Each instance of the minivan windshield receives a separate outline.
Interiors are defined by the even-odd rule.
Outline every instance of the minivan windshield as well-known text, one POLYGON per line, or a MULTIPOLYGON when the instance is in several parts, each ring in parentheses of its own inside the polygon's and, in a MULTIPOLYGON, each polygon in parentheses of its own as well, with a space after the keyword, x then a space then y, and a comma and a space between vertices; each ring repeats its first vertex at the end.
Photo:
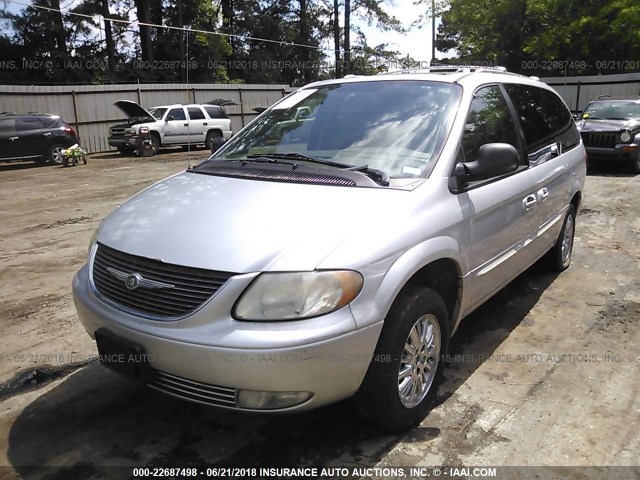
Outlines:
POLYGON ((338 168, 347 166, 374 169, 391 178, 414 178, 426 175, 442 149, 458 107, 462 91, 460 86, 442 82, 399 79, 332 84, 298 90, 269 109, 201 166, 219 160, 244 160, 263 156, 301 164, 322 164, 338 168))

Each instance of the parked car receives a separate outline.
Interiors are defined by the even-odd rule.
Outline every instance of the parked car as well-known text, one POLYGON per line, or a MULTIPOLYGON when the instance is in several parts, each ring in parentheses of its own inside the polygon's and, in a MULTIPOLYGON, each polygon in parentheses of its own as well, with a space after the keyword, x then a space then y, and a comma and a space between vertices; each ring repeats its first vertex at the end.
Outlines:
POLYGON ((146 110, 135 102, 123 100, 113 104, 129 117, 129 121, 111 126, 108 141, 110 146, 117 148, 120 153, 125 154, 132 153, 139 148, 139 135, 141 127, 148 127, 155 154, 161 146, 189 146, 204 145, 213 151, 232 136, 231 122, 223 107, 218 105, 204 104, 173 105, 159 106, 146 110))
POLYGON ((323 81, 305 86, 264 111, 209 159, 134 196, 103 220, 90 243, 87 264, 74 276, 73 291, 79 319, 96 342, 104 364, 155 389, 193 402, 246 411, 278 412, 310 409, 351 397, 359 414, 386 430, 399 430, 418 424, 428 413, 451 337, 461 320, 541 257, 557 272, 570 265, 576 219, 586 175, 585 151, 569 109, 552 89, 536 80, 492 69, 472 69, 445 73, 404 73, 323 81))
POLYGON ((585 145, 589 162, 594 162, 626 164, 633 173, 640 173, 640 97, 614 98, 603 96, 590 102, 577 123, 585 145))
POLYGON ((38 163, 43 164, 47 162, 55 164, 63 164, 62 151, 79 142, 75 131, 58 115, 34 113, 23 114, 2 113, 0 117, 0 161, 25 160, 32 160, 38 163))

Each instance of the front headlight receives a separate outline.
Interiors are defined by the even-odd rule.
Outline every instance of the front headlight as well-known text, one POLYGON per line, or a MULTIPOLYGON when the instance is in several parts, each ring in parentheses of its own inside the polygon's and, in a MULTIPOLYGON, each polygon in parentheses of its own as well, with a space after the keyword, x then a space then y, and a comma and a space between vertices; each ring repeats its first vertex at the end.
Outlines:
POLYGON ((89 257, 91 253, 91 251, 93 247, 97 242, 98 231, 99 231, 97 227, 90 240, 87 252, 87 256, 89 257))
POLYGON ((626 143, 630 142, 631 138, 631 133, 627 131, 625 131, 620 134, 620 138, 621 142, 626 143))
POLYGON ((291 320, 308 318, 330 313, 350 303, 360 292, 363 282, 362 276, 356 271, 325 271, 282 273, 263 273, 254 280, 241 296, 234 309, 233 314, 236 319, 264 321, 291 320))

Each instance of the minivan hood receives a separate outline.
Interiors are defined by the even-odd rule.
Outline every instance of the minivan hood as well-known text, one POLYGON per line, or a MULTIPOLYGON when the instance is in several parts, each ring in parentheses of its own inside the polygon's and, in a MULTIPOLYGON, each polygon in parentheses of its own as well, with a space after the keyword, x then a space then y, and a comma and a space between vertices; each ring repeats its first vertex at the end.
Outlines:
POLYGON ((126 115, 131 118, 140 117, 148 117, 155 120, 153 116, 145 109, 135 102, 127 100, 122 100, 114 103, 114 107, 115 106, 121 110, 126 115))
POLYGON ((98 241, 110 247, 132 254, 161 260, 168 263, 238 273, 273 271, 313 270, 341 241, 357 232, 364 223, 383 222, 386 212, 407 212, 406 203, 408 192, 400 190, 284 183, 222 177, 184 172, 159 182, 133 197, 109 215, 99 227, 98 241), (404 209, 398 210, 401 198, 405 200, 404 209))

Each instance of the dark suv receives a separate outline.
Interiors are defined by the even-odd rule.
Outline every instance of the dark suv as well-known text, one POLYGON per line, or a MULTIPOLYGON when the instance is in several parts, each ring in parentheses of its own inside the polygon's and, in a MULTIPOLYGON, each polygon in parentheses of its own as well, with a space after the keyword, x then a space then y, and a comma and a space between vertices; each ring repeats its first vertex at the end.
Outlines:
POLYGON ((587 153, 589 162, 600 161, 626 163, 634 173, 640 173, 640 98, 622 98, 598 97, 588 105, 578 122, 578 128, 581 133, 587 153))
POLYGON ((0 118, 0 161, 17 160, 32 160, 41 164, 48 162, 54 164, 62 164, 62 150, 79 142, 76 133, 61 117, 56 115, 31 113, 27 114, 1 113, 0 118))

